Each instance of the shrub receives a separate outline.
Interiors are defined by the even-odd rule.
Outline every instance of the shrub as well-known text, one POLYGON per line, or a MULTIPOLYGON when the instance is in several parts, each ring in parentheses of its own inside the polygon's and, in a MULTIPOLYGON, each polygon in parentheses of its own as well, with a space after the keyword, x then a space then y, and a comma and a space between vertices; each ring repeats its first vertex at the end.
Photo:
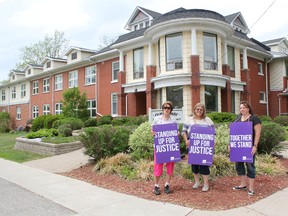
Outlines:
POLYGON ((226 155, 220 154, 215 154, 213 160, 213 166, 211 166, 211 174, 210 174, 212 179, 214 179, 221 176, 227 176, 231 175, 236 174, 234 167, 234 163, 231 163, 229 159, 226 155))
POLYGON ((279 152, 284 149, 280 142, 285 140, 286 133, 285 129, 278 124, 277 124, 273 122, 263 122, 262 127, 261 135, 260 140, 258 147, 258 153, 261 154, 269 154, 279 152))
POLYGON ((72 133, 73 131, 70 124, 62 124, 64 125, 60 125, 57 130, 60 136, 67 137, 72 136, 72 133))
POLYGON ((113 117, 110 115, 105 115, 101 117, 98 121, 98 126, 108 124, 112 124, 113 117))
POLYGON ((257 169, 257 173, 261 175, 271 175, 284 174, 286 171, 285 167, 282 166, 280 160, 275 157, 271 156, 273 155, 264 154, 262 155, 257 156, 256 165, 257 169))
POLYGON ((57 136, 58 134, 58 133, 56 129, 41 129, 36 132, 32 132, 28 133, 25 137, 29 139, 33 139, 37 138, 48 137, 57 136))
POLYGON ((229 123, 234 121, 237 116, 236 114, 228 112, 213 112, 206 115, 211 118, 211 119, 215 124, 220 123, 229 123))
POLYGON ((263 116, 258 116, 258 117, 261 121, 262 122, 272 122, 273 121, 271 117, 266 115, 261 115, 263 116))
POLYGON ((93 127, 97 126, 97 118, 91 118, 87 119, 84 123, 84 127, 93 127))
POLYGON ((228 147, 230 143, 230 137, 228 124, 220 124, 216 129, 215 144, 214 149, 215 147, 215 154, 222 154, 228 157, 229 157, 229 152, 228 147))
POLYGON ((33 120, 33 123, 31 129, 33 132, 37 131, 41 129, 44 129, 44 123, 46 119, 48 116, 49 115, 42 115, 44 116, 39 116, 33 120))
POLYGON ((278 116, 274 118, 274 122, 280 124, 282 126, 288 126, 288 116, 278 116))
POLYGON ((97 161, 104 157, 116 155, 118 153, 123 152, 127 152, 129 147, 128 146, 128 142, 129 136, 133 131, 136 128, 132 126, 128 127, 129 126, 120 126, 114 127, 111 125, 104 125, 100 127, 90 128, 85 128, 83 133, 79 136, 86 149, 85 154, 92 156, 97 161))
POLYGON ((10 117, 9 113, 5 112, 0 112, 0 132, 2 133, 7 132, 9 131, 9 127, 10 117))
POLYGON ((154 140, 151 131, 152 128, 150 122, 143 122, 131 135, 129 139, 129 146, 131 150, 131 154, 134 158, 138 160, 141 159, 153 159, 154 146, 153 148, 154 140))
POLYGON ((44 121, 44 128, 48 129, 52 128, 54 122, 58 120, 62 119, 65 117, 62 115, 47 115, 47 116, 44 121))
POLYGON ((65 118, 58 120, 56 120, 52 125, 52 127, 56 129, 59 128, 60 125, 65 124, 69 124, 72 130, 76 130, 80 129, 84 127, 84 124, 82 120, 78 118, 70 117, 66 118, 65 118))

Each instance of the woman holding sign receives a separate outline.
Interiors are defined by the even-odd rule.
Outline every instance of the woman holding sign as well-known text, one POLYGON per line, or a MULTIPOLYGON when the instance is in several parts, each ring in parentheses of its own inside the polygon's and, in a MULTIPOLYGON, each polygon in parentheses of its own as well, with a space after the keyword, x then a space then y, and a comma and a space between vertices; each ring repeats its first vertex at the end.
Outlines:
MULTIPOLYGON (((186 144, 186 147, 189 148, 190 144, 189 136, 191 132, 191 127, 194 126, 213 126, 214 124, 212 120, 208 117, 206 116, 206 112, 205 105, 200 103, 197 103, 194 107, 193 112, 193 116, 188 118, 184 124, 183 123, 182 135, 186 144)), ((203 178, 204 184, 202 189, 203 193, 209 190, 209 183, 208 178, 209 180, 210 171, 209 166, 203 165, 196 165, 192 164, 192 170, 194 177, 195 182, 193 186, 193 189, 197 189, 199 187, 200 183, 199 174, 201 174, 203 178)))
MULTIPOLYGON (((251 163, 247 162, 236 162, 235 165, 238 176, 240 176, 240 185, 238 186, 233 187, 233 190, 247 190, 245 174, 246 174, 246 172, 244 164, 245 163, 247 169, 248 185, 248 195, 252 196, 255 194, 254 189, 254 183, 256 174, 255 161, 255 154, 256 154, 260 138, 261 130, 261 122, 259 118, 253 114, 253 112, 251 106, 245 101, 241 101, 240 106, 240 111, 241 115, 233 122, 252 122, 252 128, 253 126, 252 135, 252 141, 253 147, 252 145, 251 155, 253 156, 253 160, 251 163)), ((229 145, 230 149, 232 148, 229 145)))
MULTIPOLYGON (((176 123, 176 120, 169 114, 173 111, 173 107, 172 102, 168 101, 167 101, 162 104, 162 115, 158 116, 155 117, 152 123, 152 132, 153 136, 157 136, 155 131, 153 131, 153 126, 167 124, 176 123)), ((156 150, 154 150, 154 172, 155 180, 154 193, 155 195, 159 195, 161 194, 160 189, 159 182, 163 172, 163 168, 164 164, 162 163, 157 163, 156 160, 156 150)), ((167 162, 166 165, 166 180, 164 190, 165 188, 165 193, 168 194, 170 193, 170 188, 169 184, 173 174, 174 166, 174 162, 167 162)))

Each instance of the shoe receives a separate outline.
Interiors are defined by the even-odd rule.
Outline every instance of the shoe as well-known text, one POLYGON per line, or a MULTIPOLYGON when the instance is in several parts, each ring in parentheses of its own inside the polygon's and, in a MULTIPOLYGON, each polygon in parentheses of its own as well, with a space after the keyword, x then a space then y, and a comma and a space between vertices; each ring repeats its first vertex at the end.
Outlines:
POLYGON ((207 192, 209 189, 209 185, 204 185, 202 189, 202 192, 207 192))
POLYGON ((156 195, 160 195, 161 194, 160 189, 160 187, 155 186, 154 189, 154 194, 156 195))
POLYGON ((236 186, 232 188, 234 189, 232 190, 247 190, 247 186, 239 187, 241 186, 236 186))
POLYGON ((195 189, 197 189, 199 186, 199 182, 195 182, 195 183, 192 188, 195 189))
POLYGON ((168 194, 171 192, 170 189, 169 185, 167 185, 163 188, 165 189, 165 193, 168 194))
POLYGON ((253 190, 248 190, 248 195, 251 196, 255 195, 255 191, 253 190))

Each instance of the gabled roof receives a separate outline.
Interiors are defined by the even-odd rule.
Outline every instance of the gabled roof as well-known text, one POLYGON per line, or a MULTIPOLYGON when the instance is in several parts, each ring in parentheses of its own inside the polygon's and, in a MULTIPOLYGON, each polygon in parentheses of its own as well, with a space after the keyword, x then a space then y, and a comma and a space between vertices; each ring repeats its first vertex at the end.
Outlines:
POLYGON ((131 25, 139 13, 140 12, 141 12, 145 15, 146 15, 148 20, 151 21, 156 18, 162 15, 163 14, 161 14, 157 12, 146 9, 142 7, 137 6, 130 17, 124 28, 127 30, 131 30, 131 25))
POLYGON ((96 50, 86 49, 88 48, 74 47, 70 47, 66 53, 64 54, 67 55, 65 56, 70 55, 68 54, 74 50, 80 51, 87 52, 95 54, 97 51, 96 50))
POLYGON ((12 74, 25 75, 25 71, 15 70, 11 70, 9 74, 10 77, 12 74))
POLYGON ((264 41, 261 43, 268 45, 276 45, 286 40, 288 40, 284 37, 275 39, 264 41))
POLYGON ((129 40, 130 40, 134 38, 136 38, 144 35, 144 33, 147 28, 144 28, 134 31, 128 33, 120 36, 119 35, 118 39, 113 43, 116 44, 129 40))
POLYGON ((46 61, 51 60, 49 61, 61 62, 65 62, 66 64, 67 60, 67 59, 60 58, 50 57, 46 56, 41 62, 42 66, 46 61))
POLYGON ((254 43, 254 46, 251 48, 254 48, 260 51, 265 52, 271 51, 271 49, 267 46, 257 40, 253 38, 249 39, 254 43))
POLYGON ((34 68, 42 68, 43 67, 42 63, 41 65, 35 64, 31 64, 29 63, 25 66, 24 71, 26 71, 29 67, 34 68))
POLYGON ((225 18, 228 23, 233 26, 235 30, 239 30, 243 32, 244 33, 249 34, 250 32, 250 31, 243 16, 242 16, 241 12, 239 12, 229 15, 225 16, 225 18))

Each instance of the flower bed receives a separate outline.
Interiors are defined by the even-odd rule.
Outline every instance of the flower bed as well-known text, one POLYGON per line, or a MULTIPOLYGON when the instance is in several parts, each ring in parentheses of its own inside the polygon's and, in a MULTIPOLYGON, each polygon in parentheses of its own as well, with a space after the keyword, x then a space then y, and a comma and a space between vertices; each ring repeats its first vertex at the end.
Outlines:
POLYGON ((57 144, 47 143, 41 142, 41 139, 28 139, 21 137, 17 138, 16 139, 16 143, 14 149, 20 150, 33 152, 36 153, 43 155, 58 155, 74 151, 82 148, 85 145, 79 141, 68 143, 57 144))

